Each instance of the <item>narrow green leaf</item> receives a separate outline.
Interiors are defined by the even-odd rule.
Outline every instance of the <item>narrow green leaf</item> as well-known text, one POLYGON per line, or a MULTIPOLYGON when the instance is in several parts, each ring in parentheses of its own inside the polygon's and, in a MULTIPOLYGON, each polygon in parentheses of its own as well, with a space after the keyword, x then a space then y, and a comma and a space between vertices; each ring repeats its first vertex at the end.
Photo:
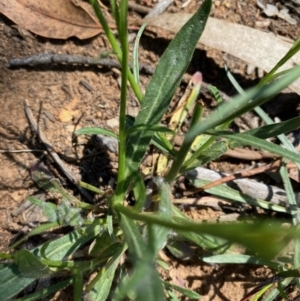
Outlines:
POLYGON ((143 131, 144 132, 159 132, 166 133, 174 135, 174 132, 166 127, 154 124, 155 125, 141 124, 137 124, 139 125, 135 125, 128 130, 126 134, 129 135, 135 132, 143 131))
POLYGON ((279 283, 278 287, 274 288, 271 292, 270 291, 266 297, 264 297, 263 301, 270 301, 277 300, 277 298, 285 288, 287 288, 293 280, 293 278, 289 278, 279 283))
POLYGON ((111 291, 111 286, 114 279, 115 272, 119 264, 120 259, 126 250, 127 247, 123 244, 122 248, 117 249, 111 259, 101 269, 98 274, 88 286, 86 291, 88 292, 86 298, 91 301, 99 301, 106 300, 108 296, 111 291))
POLYGON ((32 231, 19 240, 17 241, 12 245, 9 247, 12 249, 16 248, 18 245, 25 241, 29 238, 33 236, 38 235, 47 231, 53 228, 58 227, 60 226, 58 222, 50 222, 52 223, 48 223, 42 224, 33 229, 32 231))
POLYGON ((124 233, 126 242, 127 242, 130 254, 133 261, 144 258, 148 253, 149 256, 149 251, 148 251, 145 243, 140 233, 138 228, 133 220, 129 218, 125 215, 119 212, 120 216, 120 225, 124 233))
POLYGON ((143 177, 142 176, 139 172, 137 172, 133 180, 133 189, 136 202, 134 206, 134 210, 138 212, 141 211, 145 204, 147 196, 146 193, 146 189, 143 177))
POLYGON ((76 135, 96 135, 101 134, 103 135, 112 137, 117 139, 118 141, 118 135, 117 135, 113 132, 109 130, 103 128, 97 127, 90 127, 88 128, 83 128, 78 130, 73 133, 76 135))
POLYGON ((185 164, 184 164, 180 170, 180 173, 184 173, 194 168, 202 166, 207 163, 218 158, 227 152, 229 148, 227 143, 223 141, 218 141, 202 152, 197 159, 193 160, 189 165, 185 164))
MULTIPOLYGON (((155 178, 155 183, 158 187, 160 200, 159 201, 159 210, 154 214, 169 219, 172 217, 171 189, 168 183, 164 182, 163 178, 155 178)), ((148 244, 152 251, 153 250, 154 257, 166 243, 167 237, 170 229, 159 225, 148 224, 148 235, 149 233, 148 240, 149 238, 148 244)))
POLYGON ((94 186, 82 181, 78 181, 80 182, 78 183, 80 187, 84 188, 93 192, 97 194, 99 194, 104 195, 105 193, 105 192, 94 186))
POLYGON ((278 269, 282 266, 281 265, 275 262, 264 260, 253 256, 240 254, 222 254, 220 255, 209 256, 201 257, 201 258, 204 262, 212 264, 249 264, 262 265, 266 265, 271 268, 278 269))
MULTIPOLYGON (((182 28, 171 42, 161 58, 153 76, 147 88, 140 111, 135 121, 135 125, 142 124, 146 124, 153 125, 158 123, 167 109, 174 93, 179 84, 182 77, 191 59, 197 43, 203 31, 210 12, 212 0, 205 0, 197 12, 192 17, 182 28)), ((138 132, 128 137, 127 146, 127 161, 126 178, 130 177, 132 172, 136 172, 144 155, 154 132, 138 132)))
POLYGON ((176 155, 176 151, 174 149, 172 144, 167 140, 165 136, 160 133, 155 133, 153 137, 152 138, 151 143, 163 152, 173 157, 176 155))
POLYGON ((260 300, 260 296, 261 298, 265 292, 273 285, 271 284, 268 285, 263 288, 258 292, 256 294, 252 300, 253 301, 258 301, 260 300))
POLYGON ((244 134, 251 135, 252 135, 258 138, 265 139, 272 137, 278 136, 278 135, 289 132, 294 130, 300 126, 300 117, 296 117, 286 121, 269 125, 267 125, 260 127, 244 132, 244 134))
POLYGON ((135 40, 133 52, 133 74, 135 81, 138 85, 140 84, 139 73, 139 57, 138 53, 139 43, 141 37, 144 30, 147 25, 146 23, 143 23, 139 30, 135 40))
POLYGON ((179 292, 190 299, 200 299, 202 296, 192 290, 179 286, 175 285, 165 281, 163 281, 163 283, 166 288, 170 288, 179 292))
POLYGON ((273 153, 278 155, 284 158, 300 163, 300 155, 297 153, 284 148, 268 141, 266 141, 262 139, 242 133, 236 134, 238 133, 223 132, 219 132, 218 135, 220 135, 225 138, 239 142, 242 145, 247 145, 273 153))

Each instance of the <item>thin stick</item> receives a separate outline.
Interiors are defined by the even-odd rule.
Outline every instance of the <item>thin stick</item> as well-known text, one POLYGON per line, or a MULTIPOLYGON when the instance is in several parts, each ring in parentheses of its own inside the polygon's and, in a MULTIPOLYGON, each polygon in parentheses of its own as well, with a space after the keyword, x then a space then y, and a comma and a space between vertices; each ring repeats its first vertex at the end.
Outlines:
MULTIPOLYGON (((21 58, 16 58, 9 61, 8 66, 9 68, 32 67, 42 65, 51 65, 55 64, 70 65, 77 65, 100 66, 121 69, 120 63, 116 60, 108 58, 92 57, 76 55, 68 55, 46 54, 38 54, 30 56, 21 58)), ((139 65, 139 71, 147 75, 153 75, 155 68, 147 65, 139 65)), ((201 88, 203 92, 211 93, 209 89, 210 84, 202 82, 201 88)), ((225 100, 229 100, 230 98, 227 94, 219 90, 221 97, 225 100)), ((191 76, 185 76, 181 79, 183 83, 188 84, 191 76)), ((129 67, 132 69, 132 66, 129 67)))
POLYGON ((224 199, 214 196, 204 196, 200 198, 183 198, 177 199, 173 198, 172 201, 173 204, 180 204, 186 206, 186 205, 191 206, 200 206, 209 207, 213 209, 218 211, 222 211, 223 210, 219 203, 223 202, 229 204, 231 203, 227 201, 229 200, 224 199))
POLYGON ((44 144, 48 153, 51 157, 58 165, 63 173, 67 178, 67 179, 75 185, 83 196, 85 196, 89 201, 93 202, 91 197, 90 196, 83 188, 78 185, 79 179, 76 178, 61 159, 55 151, 51 144, 47 139, 43 132, 42 132, 35 119, 29 106, 28 100, 24 101, 25 112, 31 126, 37 134, 42 143, 44 144))
POLYGON ((187 196, 206 190, 211 188, 228 182, 239 178, 247 177, 252 176, 256 174, 262 173, 268 170, 278 169, 280 167, 281 163, 281 159, 273 162, 269 164, 256 168, 250 170, 246 170, 238 173, 232 174, 214 181, 196 189, 191 192, 184 194, 187 196))
POLYGON ((34 152, 44 152, 44 150, 34 149, 24 149, 20 150, 0 150, 0 153, 19 153, 34 152))

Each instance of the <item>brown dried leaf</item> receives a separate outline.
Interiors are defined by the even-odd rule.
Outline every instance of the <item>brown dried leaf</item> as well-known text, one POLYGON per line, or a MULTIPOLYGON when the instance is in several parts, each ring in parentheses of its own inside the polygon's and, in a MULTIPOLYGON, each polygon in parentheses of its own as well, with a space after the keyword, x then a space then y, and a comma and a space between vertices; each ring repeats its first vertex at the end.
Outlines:
MULTIPOLYGON (((250 64, 262 69, 268 73, 288 51, 291 47, 292 43, 274 35, 274 34, 265 32, 245 26, 228 22, 210 17, 198 44, 199 47, 202 43, 206 46, 226 52, 250 64)), ((175 33, 191 18, 192 14, 179 13, 181 14, 165 14, 150 18, 145 19, 148 25, 175 33)), ((286 70, 296 65, 300 65, 300 53, 296 53, 286 64, 284 64, 280 70, 286 70)), ((300 95, 300 79, 290 85, 291 89, 300 95)))
POLYGON ((81 1, 63 0, 53 0, 49 1, 39 0, 0 0, 0 12, 20 26, 38 35, 45 37, 57 39, 65 39, 74 36, 78 37, 80 39, 86 39, 95 36, 101 32, 101 27, 97 19, 92 10, 85 10, 88 8, 81 6, 81 1))

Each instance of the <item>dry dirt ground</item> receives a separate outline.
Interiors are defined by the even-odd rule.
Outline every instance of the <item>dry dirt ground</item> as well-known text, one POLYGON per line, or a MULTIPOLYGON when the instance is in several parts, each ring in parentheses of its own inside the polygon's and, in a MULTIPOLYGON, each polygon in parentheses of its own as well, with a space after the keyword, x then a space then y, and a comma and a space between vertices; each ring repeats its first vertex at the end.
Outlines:
MULTIPOLYGON (((13 218, 12 213, 26 197, 38 191, 29 174, 30 167, 39 160, 47 162, 55 171, 56 167, 44 153, 44 148, 32 131, 24 112, 24 99, 28 100, 34 115, 38 120, 40 126, 56 151, 75 174, 80 174, 85 181, 103 187, 115 176, 117 167, 117 156, 105 151, 91 139, 83 137, 76 141, 72 140, 73 130, 85 126, 99 125, 117 131, 117 121, 120 93, 118 81, 119 71, 109 67, 53 65, 23 68, 9 69, 7 66, 9 59, 42 53, 69 54, 78 54, 88 56, 97 56, 109 48, 103 33, 92 39, 81 41, 74 38, 66 41, 41 38, 19 28, 4 16, 0 15, 0 85, 1 89, 0 104, 0 150, 33 150, 29 152, 0 152, 0 251, 7 251, 8 246, 16 232, 10 230, 20 228, 21 218, 13 218)), ((209 266, 200 261, 196 254, 190 261, 182 262, 169 257, 171 267, 169 278, 176 284, 180 284, 192 288, 204 296, 201 300, 205 301, 212 300, 240 300, 253 286, 271 275, 271 271, 263 267, 227 266, 209 266)), ((291 13, 298 23, 294 26, 281 19, 265 17, 254 0, 223 0, 214 2, 212 16, 279 34, 295 40, 299 36, 300 8, 294 5, 296 9, 291 13)), ((195 56, 189 70, 190 74, 198 70, 203 73, 205 81, 213 84, 231 96, 234 92, 224 75, 223 67, 225 63, 231 68, 245 88, 257 82, 257 70, 250 74, 246 74, 247 65, 227 54, 210 49, 196 51, 195 56)), ((154 67, 169 41, 145 35, 141 39, 140 61, 154 67)), ((207 208, 190 208, 189 212, 195 219, 202 220, 217 217, 220 213, 207 208)), ((217 169, 231 172, 243 168, 244 163, 236 160, 217 163, 217 169)), ((176 0, 167 11, 174 13, 182 11, 182 1, 176 0)), ((199 5, 199 1, 192 0, 184 11, 193 13, 199 5)), ((128 108, 133 111, 137 110, 136 100, 130 95, 128 108)), ((136 12, 130 11, 130 18, 134 19, 143 17, 136 12)), ((142 74, 142 82, 146 85, 150 77, 142 74)), ((63 184, 68 184, 65 179, 58 174, 63 184)), ((178 91, 180 97, 184 89, 183 85, 178 91)), ((280 6, 280 1, 268 1, 275 3, 280 6)))

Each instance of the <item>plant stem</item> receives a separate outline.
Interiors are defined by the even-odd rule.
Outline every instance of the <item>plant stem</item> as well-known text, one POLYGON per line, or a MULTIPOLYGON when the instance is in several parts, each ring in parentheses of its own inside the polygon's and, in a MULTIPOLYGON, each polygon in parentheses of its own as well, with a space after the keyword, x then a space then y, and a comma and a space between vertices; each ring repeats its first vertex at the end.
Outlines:
POLYGON ((115 197, 110 200, 113 202, 123 202, 124 189, 126 162, 126 130, 125 126, 126 112, 127 88, 128 70, 129 72, 128 63, 128 56, 129 52, 128 45, 127 17, 127 13, 128 5, 127 0, 122 0, 120 3, 120 19, 119 34, 121 43, 122 51, 122 56, 121 63, 122 67, 121 88, 121 101, 120 106, 119 129, 119 149, 118 172, 118 177, 116 190, 115 197))
MULTIPOLYGON (((118 60, 123 67, 122 60, 122 51, 115 37, 110 29, 104 16, 103 15, 98 3, 97 0, 90 0, 91 5, 92 5, 101 25, 113 49, 118 60)), ((126 71, 127 69, 128 75, 128 79, 133 90, 136 96, 140 102, 142 101, 143 97, 143 95, 139 87, 138 83, 135 82, 134 77, 127 64, 126 71)), ((125 69, 121 69, 123 73, 125 69)), ((122 26, 120 26, 120 27, 123 31, 122 26)), ((120 21, 121 25, 122 21, 120 21)), ((127 28, 126 26, 126 30, 127 32, 127 28)), ((127 9, 126 12, 127 14, 127 9)), ((127 21, 126 24, 127 26, 127 21)))

